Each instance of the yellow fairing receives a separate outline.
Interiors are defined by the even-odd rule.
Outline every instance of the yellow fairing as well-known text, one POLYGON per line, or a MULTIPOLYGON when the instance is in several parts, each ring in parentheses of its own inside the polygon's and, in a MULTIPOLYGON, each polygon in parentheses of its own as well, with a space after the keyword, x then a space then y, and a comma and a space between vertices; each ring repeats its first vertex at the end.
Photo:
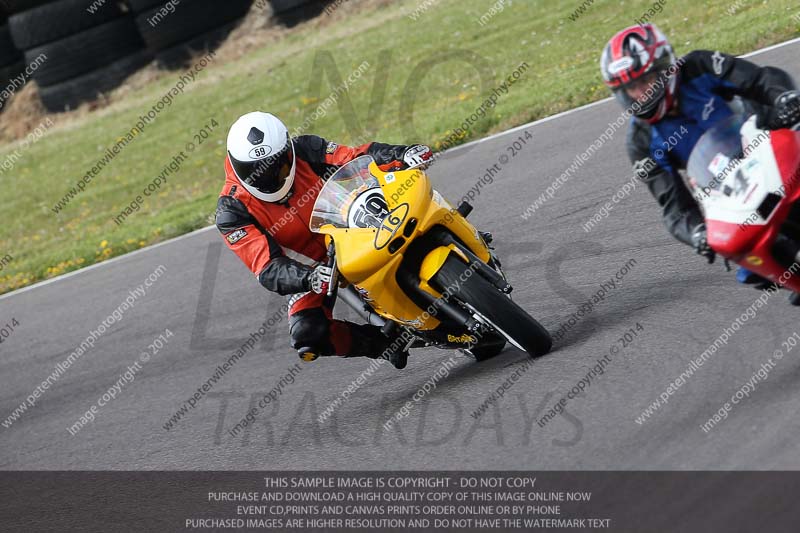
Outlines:
POLYGON ((459 248, 452 244, 447 246, 441 246, 430 252, 424 259, 420 268, 420 286, 428 292, 438 297, 442 295, 438 290, 429 285, 429 281, 433 278, 445 262, 448 256, 452 253, 456 254, 466 262, 468 262, 467 258, 459 248))
MULTIPOLYGON (((380 229, 368 228, 338 228, 328 224, 319 230, 331 236, 336 244, 337 267, 344 278, 356 286, 363 297, 385 318, 423 330, 434 329, 440 323, 418 306, 403 292, 395 279, 409 244, 436 225, 445 226, 477 256, 487 263, 490 258, 489 251, 473 226, 432 189, 429 178, 421 170, 413 170, 384 173, 374 163, 369 166, 372 174, 377 177, 386 200, 390 214, 385 219, 380 229)), ((450 253, 463 254, 455 245, 437 247, 424 258, 419 274, 422 288, 436 297, 442 296, 427 284, 438 271, 450 253)))

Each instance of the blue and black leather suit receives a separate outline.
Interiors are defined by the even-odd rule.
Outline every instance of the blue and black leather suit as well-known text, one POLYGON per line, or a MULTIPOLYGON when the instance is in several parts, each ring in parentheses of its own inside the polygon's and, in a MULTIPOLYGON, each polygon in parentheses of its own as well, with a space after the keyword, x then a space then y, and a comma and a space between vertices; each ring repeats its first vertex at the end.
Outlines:
POLYGON ((692 150, 703 133, 718 122, 730 116, 737 107, 748 114, 758 114, 761 128, 766 126, 765 120, 777 98, 784 92, 796 89, 795 83, 787 73, 774 67, 760 67, 749 61, 718 52, 694 51, 682 58, 679 63, 677 95, 671 111, 655 125, 633 117, 627 135, 627 150, 635 169, 662 208, 664 223, 671 234, 682 242, 692 245, 692 234, 703 221, 701 211, 684 184, 679 172, 685 169, 692 150))

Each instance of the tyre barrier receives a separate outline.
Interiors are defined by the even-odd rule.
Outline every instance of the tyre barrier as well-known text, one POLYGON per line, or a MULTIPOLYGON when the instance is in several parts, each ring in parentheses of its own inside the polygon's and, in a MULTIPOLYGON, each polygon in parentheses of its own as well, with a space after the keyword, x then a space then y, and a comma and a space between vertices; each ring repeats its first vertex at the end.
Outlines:
POLYGON ((2 8, 7 15, 10 15, 34 8, 49 2, 51 0, 2 0, 2 8))
POLYGON ((4 107, 6 100, 18 89, 24 84, 25 80, 19 80, 18 78, 24 71, 25 66, 22 53, 15 47, 12 41, 8 25, 4 21, 0 27, 0 111, 4 107))
POLYGON ((228 0, 221 4, 219 0, 187 0, 160 2, 149 0, 137 0, 130 3, 136 15, 136 25, 147 47, 153 53, 160 67, 171 69, 184 67, 195 54, 216 48, 228 35, 248 12, 254 0, 228 0))
POLYGON ((24 51, 25 63, 30 64, 40 59, 45 58, 32 75, 39 87, 40 97, 47 110, 55 112, 73 109, 82 103, 94 100, 102 94, 115 88, 130 75, 147 64, 152 58, 145 50, 144 43, 138 32, 128 3, 121 0, 12 0, 8 2, 18 8, 9 18, 10 33, 15 44, 24 51))
POLYGON ((12 38, 17 48, 21 50, 26 50, 76 34, 93 27, 124 16, 127 12, 127 7, 122 0, 107 0, 101 4, 98 0, 61 0, 48 3, 14 15, 11 26, 12 38))
MULTIPOLYGON (((30 74, 38 84, 40 97, 47 110, 56 112, 73 109, 82 103, 94 100, 122 83, 129 76, 155 59, 160 67, 170 69, 185 68, 194 56, 219 46, 247 14, 254 0, 74 0, 0 0, 0 22, 9 21, 0 25, 0 90, 25 71, 26 66, 35 61, 40 62, 30 74)), ((331 0, 259 0, 271 4, 274 19, 286 26, 292 26, 322 13, 331 0)))
POLYGON ((53 111, 59 111, 67 109, 74 109, 84 102, 96 100, 106 93, 117 87, 133 73, 149 64, 152 60, 152 56, 147 50, 143 49, 133 54, 123 57, 102 68, 59 83, 51 86, 39 88, 39 96, 46 109, 53 111))
POLYGON ((314 18, 322 14, 326 6, 331 3, 331 0, 269 0, 273 13, 273 18, 279 23, 287 27, 293 27, 304 21, 314 18))
POLYGON ((30 49, 25 51, 26 61, 44 55, 48 60, 34 73, 34 79, 44 88, 102 68, 124 57, 140 51, 143 47, 141 39, 130 17, 111 21, 53 42, 30 49))

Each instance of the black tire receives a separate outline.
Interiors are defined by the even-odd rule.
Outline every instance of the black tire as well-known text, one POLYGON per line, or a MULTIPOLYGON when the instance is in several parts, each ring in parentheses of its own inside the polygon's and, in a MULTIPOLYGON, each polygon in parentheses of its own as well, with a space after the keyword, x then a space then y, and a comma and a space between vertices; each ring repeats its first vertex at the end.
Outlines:
POLYGON ((136 53, 142 49, 143 44, 130 17, 121 18, 57 41, 26 51, 26 60, 32 59, 43 53, 47 58, 33 75, 40 86, 46 87, 99 69, 119 59, 136 53))
POLYGON ((8 15, 14 14, 40 6, 47 3, 52 0, 3 0, 1 2, 3 11, 8 15))
POLYGON ((76 108, 82 103, 94 100, 102 94, 116 88, 129 76, 152 61, 152 57, 147 51, 143 50, 135 54, 118 60, 100 69, 57 84, 39 89, 39 96, 46 109, 52 112, 60 112, 76 108))
POLYGON ((128 0, 128 3, 131 9, 134 13, 139 13, 143 11, 147 10, 157 5, 162 5, 165 3, 164 0, 128 0))
POLYGON ((327 2, 318 0, 312 0, 301 3, 295 7, 273 12, 273 18, 279 23, 287 27, 293 27, 303 22, 310 20, 319 16, 324 12, 327 2))
POLYGON ((2 25, 0 28, 0 66, 7 66, 18 62, 22 58, 22 54, 14 45, 12 41, 8 25, 2 25))
POLYGON ((9 82, 15 78, 24 71, 25 67, 25 63, 21 61, 10 65, 0 67, 0 91, 8 86, 8 82, 9 82))
POLYGON ((5 89, 10 86, 12 80, 24 72, 25 65, 22 61, 21 62, 0 68, 0 111, 3 109, 7 100, 3 98, 4 92, 5 89))
POLYGON ((495 327, 503 331, 525 350, 532 357, 539 357, 549 352, 552 346, 551 336, 536 320, 509 298, 496 289, 491 283, 480 275, 474 272, 467 276, 467 272, 471 270, 463 261, 451 254, 432 281, 442 293, 448 288, 455 289, 452 298, 459 302, 470 306, 495 327))
POLYGON ((201 53, 215 48, 219 46, 237 26, 241 20, 237 21, 215 29, 210 32, 203 34, 183 43, 165 50, 160 51, 155 54, 159 67, 166 69, 178 69, 187 67, 195 56, 201 53))
POLYGON ((279 13, 287 11, 298 7, 304 4, 309 3, 309 0, 269 0, 273 13, 279 13))
POLYGON ((154 53, 188 41, 202 34, 241 18, 246 14, 253 0, 228 0, 222 4, 217 0, 195 0, 194 2, 177 4, 173 12, 156 19, 161 12, 161 6, 139 14, 136 18, 136 25, 148 48, 154 53))
POLYGON ((126 8, 121 0, 107 0, 92 13, 87 10, 99 0, 58 0, 17 14, 8 19, 12 38, 17 48, 25 50, 54 41, 99 25, 120 17, 125 14, 126 8))

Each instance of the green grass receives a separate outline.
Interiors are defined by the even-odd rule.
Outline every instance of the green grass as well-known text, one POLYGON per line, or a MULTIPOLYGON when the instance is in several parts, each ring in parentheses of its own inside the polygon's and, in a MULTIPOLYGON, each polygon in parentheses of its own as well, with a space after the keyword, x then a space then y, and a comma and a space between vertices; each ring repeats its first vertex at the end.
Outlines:
MULTIPOLYGON (((249 51, 239 61, 214 63, 58 216, 50 209, 111 145, 177 81, 178 73, 170 74, 100 111, 53 128, 44 138, 24 150, 15 168, 0 175, 6 193, 0 200, 3 223, 0 257, 10 254, 15 259, 0 270, 1 293, 209 225, 223 179, 224 142, 228 125, 241 114, 259 108, 279 115, 292 131, 329 95, 333 85, 326 73, 323 81, 311 69, 319 52, 332 54, 343 78, 366 60, 372 66, 347 94, 356 116, 347 121, 337 105, 310 127, 310 131, 345 144, 370 138, 387 142, 423 142, 437 146, 482 103, 482 75, 490 91, 524 61, 531 65, 523 78, 501 97, 493 114, 473 126, 462 142, 608 96, 599 79, 597 61, 604 43, 614 32, 640 18, 653 2, 599 0, 575 22, 567 18, 581 2, 517 1, 482 27, 477 19, 496 2, 492 0, 439 0, 414 23, 408 16, 423 0, 403 0, 377 10, 359 10, 347 20, 318 29, 301 27, 283 40, 249 51), (220 124, 161 191, 119 227, 112 221, 212 117, 220 124), (410 105, 401 98, 417 67, 426 60, 436 63, 424 73, 417 98, 410 105), (383 106, 374 121, 368 121, 376 77, 388 76, 383 106), (461 49, 479 55, 479 67, 460 60, 440 61, 461 49)), ((728 15, 729 1, 668 0, 662 13, 653 19, 671 38, 679 54, 702 47, 742 53, 798 35, 796 0, 746 1, 735 15, 728 15)), ((15 149, 12 145, 0 152, 0 160, 15 149)))

